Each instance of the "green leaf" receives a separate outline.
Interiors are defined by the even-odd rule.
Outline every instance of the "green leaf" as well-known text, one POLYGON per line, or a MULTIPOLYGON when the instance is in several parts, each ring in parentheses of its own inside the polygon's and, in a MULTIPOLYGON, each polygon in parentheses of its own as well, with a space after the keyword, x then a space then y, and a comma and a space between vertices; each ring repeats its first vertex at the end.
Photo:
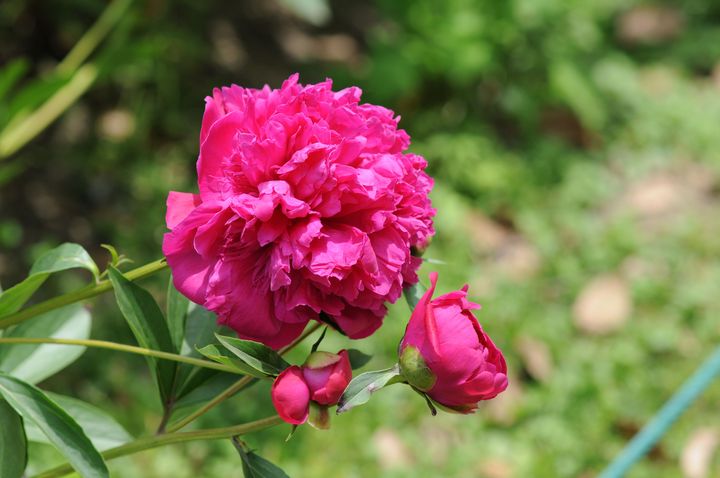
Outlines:
MULTIPOLYGON (((117 269, 111 266, 108 270, 119 308, 131 329, 140 347, 169 352, 174 352, 175 350, 167 325, 160 309, 151 294, 141 287, 125 278, 117 269)), ((148 361, 157 381, 163 403, 167 403, 172 394, 175 379, 176 363, 147 357, 148 361)))
POLYGON ((348 355, 352 370, 358 369, 362 367, 368 363, 372 358, 372 356, 364 353, 362 351, 355 349, 347 349, 348 355))
POLYGON ((0 296, 0 319, 19 310, 52 273, 75 268, 83 268, 91 271, 96 279, 100 274, 97 266, 86 251, 81 246, 71 243, 66 243, 45 253, 36 261, 32 267, 29 275, 26 279, 5 291, 0 296))
MULTIPOLYGON (((0 370, 29 383, 37 383, 53 375, 68 366, 83 354, 86 348, 82 346, 51 344, 4 344, 0 349, 0 370)), ((91 318, 89 312, 79 304, 73 304, 42 314, 31 321, 23 322, 4 335, 9 338, 44 338, 86 339, 90 336, 91 324, 91 318)))
POLYGON ((0 393, 11 407, 22 416, 25 421, 33 422, 47 437, 52 444, 68 461, 75 470, 84 478, 109 478, 109 473, 102 457, 79 425, 61 408, 37 388, 13 377, 0 373, 0 393))
POLYGON ((246 445, 236 437, 232 440, 241 458, 242 462, 243 473, 245 478, 289 478, 289 476, 281 469, 269 461, 263 458, 252 451, 247 449, 246 445))
POLYGON ((221 349, 214 343, 198 349, 198 352, 207 358, 215 362, 237 369, 239 373, 253 376, 259 378, 266 378, 267 374, 259 371, 250 366, 240 359, 233 355, 227 350, 221 349))
POLYGON ((21 416, 4 400, 0 399, 0 477, 7 478, 21 478, 27 463, 27 442, 21 416))
POLYGON ((420 300, 427 290, 425 286, 419 282, 413 285, 405 287, 403 292, 406 300, 411 310, 414 310, 420 300))
POLYGON ((392 367, 384 370, 367 372, 359 375, 351 381, 338 402, 337 414, 346 412, 355 407, 365 403, 370 399, 371 394, 384 387, 402 380, 400 373, 399 367, 397 364, 392 367))
MULTIPOLYGON (((215 314, 189 301, 186 321, 180 348, 180 355, 195 357, 203 356, 196 349, 207 344, 216 343, 215 334, 219 329, 215 314)), ((210 369, 202 369, 186 364, 178 364, 175 394, 177 398, 182 397, 205 380, 218 372, 210 369)))
MULTIPOLYGON (((74 398, 47 392, 46 395, 57 404, 71 417, 79 424, 95 447, 99 450, 105 450, 131 442, 133 438, 114 418, 95 406, 74 398)), ((28 440, 40 443, 50 443, 46 435, 33 422, 26 422, 25 429, 28 440)))
POLYGON ((176 353, 179 353, 182 348, 185 335, 186 325, 190 301, 175 288, 171 276, 169 281, 166 298, 167 306, 166 316, 168 327, 176 353))
POLYGON ((283 370, 291 366, 279 354, 270 348, 258 342, 250 341, 216 334, 216 337, 223 346, 251 367, 267 376, 276 376, 283 370))
POLYGON ((7 63, 0 71, 0 101, 4 98, 7 93, 27 71, 30 63, 24 58, 19 58, 7 63))

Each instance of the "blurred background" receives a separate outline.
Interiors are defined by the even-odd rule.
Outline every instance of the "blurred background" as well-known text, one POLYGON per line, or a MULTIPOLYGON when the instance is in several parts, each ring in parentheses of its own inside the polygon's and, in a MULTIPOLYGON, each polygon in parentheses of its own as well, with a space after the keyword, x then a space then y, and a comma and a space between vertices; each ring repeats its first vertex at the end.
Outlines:
MULTIPOLYGON (((247 437, 249 444, 295 477, 594 477, 720 341, 720 3, 712 0, 673 2, 602 0, 378 0, 358 3, 344 0, 144 1, 106 3, 92 0, 0 1, 0 280, 6 288, 22 279, 38 254, 65 240, 86 245, 101 265, 108 257, 98 244, 110 242, 139 265, 159 257, 167 191, 196 191, 194 171, 204 99, 216 85, 277 86, 291 73, 300 72, 303 84, 333 78, 336 87, 361 86, 364 100, 394 108, 413 139, 411 150, 427 157, 435 180, 436 236, 422 274, 438 269, 442 292, 469 283, 471 297, 484 305, 479 321, 507 355, 511 384, 507 392, 469 417, 444 414, 431 418, 421 398, 398 386, 381 391, 367 405, 334 419, 332 430, 322 433, 305 426, 286 444, 284 427, 247 437)), ((134 435, 154 430, 161 414, 143 358, 92 349, 72 366, 42 384, 43 388, 79 397, 111 412, 134 435)), ((715 383, 628 476, 700 478, 720 475, 720 384, 715 383)), ((241 476, 240 461, 229 441, 176 445, 109 462, 113 476, 155 478, 241 476)), ((272 412, 267 387, 257 386, 199 420, 201 427, 232 425, 272 412)), ((355 345, 375 356, 368 369, 389 366, 410 312, 401 299, 376 335, 355 345)), ((109 295, 92 302, 93 337, 133 343, 133 338, 109 295)), ((65 273, 51 280, 46 296, 80 287, 89 277, 65 273)), ((34 471, 62 460, 40 444, 32 451, 34 471)), ((144 282, 162 296, 168 273, 144 282)), ((347 344, 335 334, 325 345, 329 350, 347 344)))

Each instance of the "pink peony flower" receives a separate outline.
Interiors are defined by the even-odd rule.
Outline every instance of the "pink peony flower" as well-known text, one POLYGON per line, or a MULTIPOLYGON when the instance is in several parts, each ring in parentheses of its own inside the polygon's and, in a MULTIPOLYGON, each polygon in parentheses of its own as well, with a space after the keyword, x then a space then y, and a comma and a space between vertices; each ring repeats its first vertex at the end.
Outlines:
POLYGON ((310 355, 303 367, 291 366, 280 373, 273 384, 271 392, 272 401, 279 415, 284 421, 296 425, 302 424, 308 419, 311 401, 323 407, 335 405, 352 378, 352 371, 347 351, 342 350, 336 354, 321 352, 316 352, 310 355))
POLYGON ((415 307, 400 345, 400 365, 403 374, 410 384, 423 391, 439 404, 463 413, 469 413, 475 410, 479 401, 491 399, 507 388, 507 367, 502 353, 482 329, 472 311, 481 307, 467 300, 467 287, 431 300, 439 275, 433 271, 430 275, 432 285, 415 307))
POLYGON ((397 126, 399 118, 383 107, 359 103, 361 91, 353 87, 333 93, 330 80, 314 85, 301 86, 294 74, 276 91, 266 86, 260 90, 234 86, 217 89, 207 98, 200 138, 200 152, 198 162, 199 194, 172 192, 168 195, 166 222, 171 231, 164 236, 163 247, 177 289, 195 302, 217 313, 220 322, 231 327, 243 338, 259 341, 278 349, 299 335, 310 319, 330 322, 351 338, 367 337, 381 325, 387 302, 394 302, 401 294, 404 285, 416 283, 420 259, 411 256, 411 247, 424 248, 433 234, 432 219, 434 215, 428 196, 433 181, 424 171, 427 163, 422 157, 402 152, 409 146, 409 136, 397 126))

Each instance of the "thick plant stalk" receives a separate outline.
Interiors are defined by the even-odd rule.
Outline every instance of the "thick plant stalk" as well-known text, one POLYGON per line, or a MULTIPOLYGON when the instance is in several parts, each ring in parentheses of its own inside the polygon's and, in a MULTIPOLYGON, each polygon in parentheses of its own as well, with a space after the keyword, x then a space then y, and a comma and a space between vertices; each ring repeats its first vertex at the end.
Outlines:
POLYGON ((214 362, 176 354, 129 345, 106 341, 87 339, 38 338, 18 338, 12 337, 4 338, 0 337, 0 344, 50 344, 71 345, 100 348, 130 353, 183 363, 200 367, 208 368, 230 373, 241 374, 238 370, 228 366, 214 362))
MULTIPOLYGON (((9 327, 46 312, 99 295, 112 289, 112 283, 108 280, 104 280, 93 284, 91 284, 81 289, 61 295, 6 316, 0 319, 0 330, 9 327)), ((146 277, 167 267, 166 260, 163 258, 124 273, 125 277, 130 280, 136 280, 146 277)))
MULTIPOLYGON (((171 444, 191 441, 229 438, 260 430, 284 423, 279 416, 275 415, 237 426, 176 433, 167 433, 155 436, 141 438, 130 443, 113 448, 101 453, 104 459, 108 460, 171 444)), ((32 478, 56 478, 68 475, 74 472, 73 468, 68 464, 64 464, 36 475, 32 478)))

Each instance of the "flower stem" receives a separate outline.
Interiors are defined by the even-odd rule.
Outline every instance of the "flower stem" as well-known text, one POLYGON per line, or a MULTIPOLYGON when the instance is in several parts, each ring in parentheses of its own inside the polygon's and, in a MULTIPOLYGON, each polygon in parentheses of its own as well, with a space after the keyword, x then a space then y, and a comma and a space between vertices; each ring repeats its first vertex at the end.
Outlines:
MULTIPOLYGON (((236 382, 222 392, 196 411, 179 421, 171 424, 167 429, 170 433, 181 429, 237 393, 249 385, 254 378, 246 376, 236 382)), ((279 351, 281 355, 287 353, 300 343, 306 338, 323 325, 319 322, 312 325, 305 330, 302 335, 297 338, 290 344, 279 351)))
POLYGON ((49 344, 72 345, 107 349, 147 356, 184 363, 200 367, 208 368, 230 373, 241 374, 238 370, 228 366, 206 360, 199 359, 166 352, 113 342, 89 339, 36 338, 30 338, 0 337, 0 344, 49 344))
MULTIPOLYGON (((191 441, 229 438, 264 429, 283 423, 279 416, 275 415, 247 423, 235 426, 176 433, 167 433, 155 436, 142 438, 121 446, 113 448, 101 453, 105 460, 110 460, 115 458, 166 445, 191 441)), ((36 475, 32 478, 56 478, 68 475, 74 471, 69 464, 64 464, 36 475)))
POLYGON ((237 381, 225 390, 208 402, 202 407, 186 417, 174 423, 167 427, 167 432, 175 432, 181 429, 209 411, 216 406, 237 393, 246 387, 253 381, 253 377, 247 376, 237 381))
MULTIPOLYGON (((112 283, 108 280, 103 280, 72 292, 61 295, 6 316, 0 319, 0 330, 4 329, 46 312, 77 302, 99 295, 112 289, 112 283)), ((135 280, 143 278, 166 268, 167 265, 165 257, 127 272, 123 275, 130 280, 135 280)))

